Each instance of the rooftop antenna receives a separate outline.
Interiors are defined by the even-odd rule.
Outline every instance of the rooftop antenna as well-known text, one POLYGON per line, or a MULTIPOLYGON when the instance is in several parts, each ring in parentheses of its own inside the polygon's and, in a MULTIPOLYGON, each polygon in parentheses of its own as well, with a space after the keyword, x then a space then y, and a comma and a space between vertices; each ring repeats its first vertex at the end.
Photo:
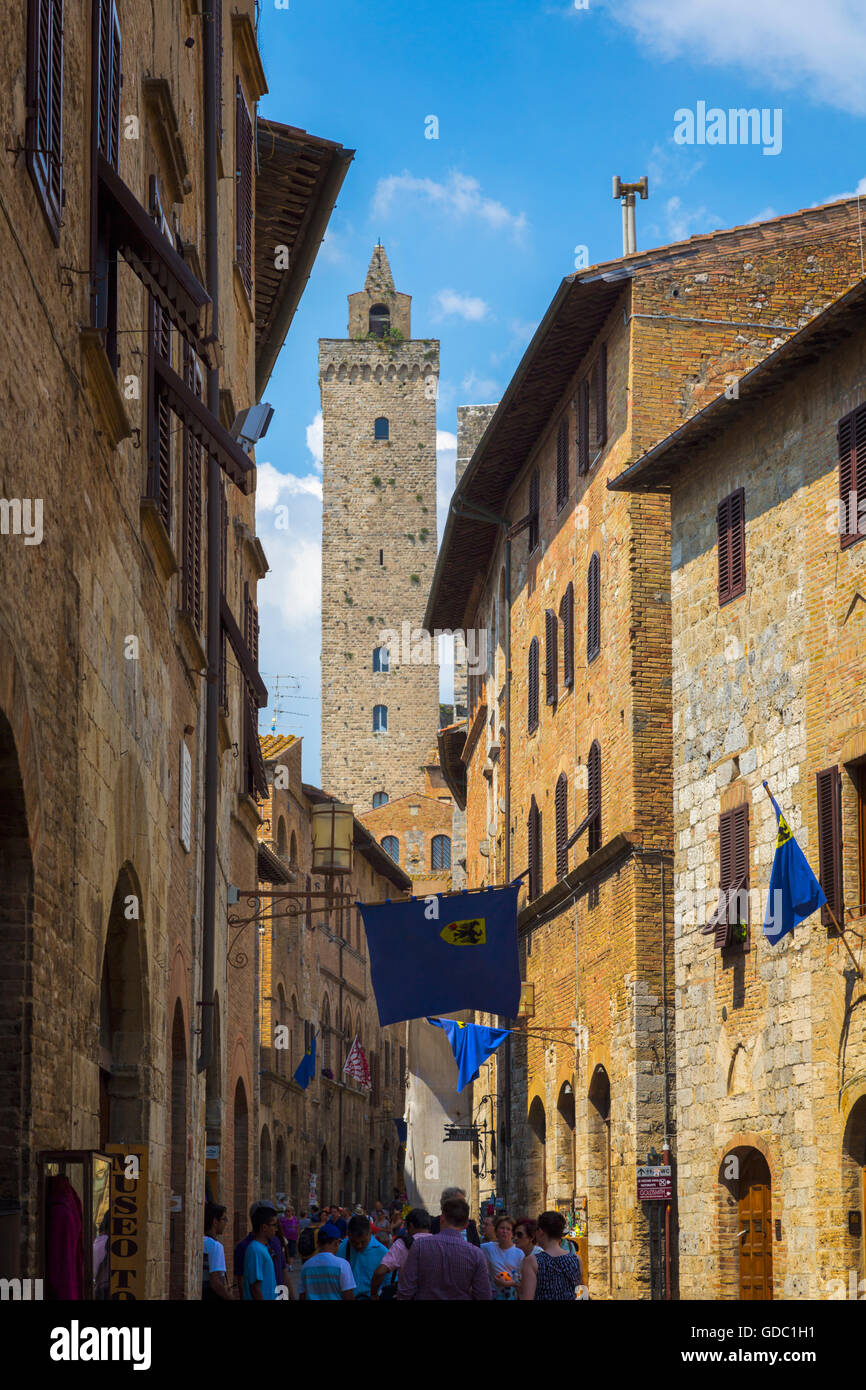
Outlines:
POLYGON ((621 200, 622 214, 623 256, 636 253, 635 195, 639 193, 642 200, 648 199, 648 179, 645 175, 640 181, 633 183, 623 183, 618 175, 613 177, 613 197, 621 200))

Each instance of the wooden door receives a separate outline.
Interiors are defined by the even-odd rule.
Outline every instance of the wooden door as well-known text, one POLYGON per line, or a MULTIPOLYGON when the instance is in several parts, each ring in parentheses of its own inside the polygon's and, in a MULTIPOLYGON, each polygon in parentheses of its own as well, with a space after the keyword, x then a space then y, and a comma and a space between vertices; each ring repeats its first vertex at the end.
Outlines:
POLYGON ((772 1274, 772 1227, 770 1174, 763 1156, 753 1150, 744 1162, 740 1180, 738 1208, 739 1278, 739 1296, 741 1300, 769 1300, 773 1297, 772 1274))

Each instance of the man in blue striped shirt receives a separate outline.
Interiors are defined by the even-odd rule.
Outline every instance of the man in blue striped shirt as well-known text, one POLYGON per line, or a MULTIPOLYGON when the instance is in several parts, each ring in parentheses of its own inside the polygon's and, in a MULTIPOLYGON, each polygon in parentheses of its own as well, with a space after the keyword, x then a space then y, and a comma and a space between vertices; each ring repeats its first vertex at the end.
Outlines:
POLYGON ((355 1280, 347 1260, 338 1258, 336 1252, 340 1242, 340 1230, 334 1225, 328 1222, 319 1229, 317 1238, 318 1252, 304 1263, 300 1274, 299 1296, 302 1301, 355 1301, 355 1280))

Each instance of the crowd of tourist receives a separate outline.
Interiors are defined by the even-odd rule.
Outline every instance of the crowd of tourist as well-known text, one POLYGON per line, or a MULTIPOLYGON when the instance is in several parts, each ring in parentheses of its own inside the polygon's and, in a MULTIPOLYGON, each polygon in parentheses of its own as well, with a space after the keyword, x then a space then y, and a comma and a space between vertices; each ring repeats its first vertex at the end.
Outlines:
POLYGON ((558 1210, 516 1220, 504 1213, 483 1217, 480 1232, 461 1188, 446 1188, 436 1215, 396 1198, 387 1211, 380 1200, 370 1209, 321 1205, 297 1214, 291 1205, 279 1210, 272 1201, 258 1201, 250 1210, 250 1232, 234 1247, 230 1283, 221 1238, 227 1226, 227 1208, 208 1202, 205 1215, 202 1296, 207 1301, 276 1301, 569 1301, 588 1297, 580 1257, 566 1237, 566 1220, 558 1210))

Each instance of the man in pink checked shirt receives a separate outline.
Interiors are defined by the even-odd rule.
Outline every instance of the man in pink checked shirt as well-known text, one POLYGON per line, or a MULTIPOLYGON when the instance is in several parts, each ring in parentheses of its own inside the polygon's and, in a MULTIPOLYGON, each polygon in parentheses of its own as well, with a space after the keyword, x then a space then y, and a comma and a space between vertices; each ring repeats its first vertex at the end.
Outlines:
POLYGON ((430 1235, 431 1218, 428 1212, 421 1208, 415 1208, 406 1215, 406 1235, 396 1236, 388 1252, 374 1273, 371 1283, 371 1299, 394 1297, 395 1288, 394 1279, 407 1260, 410 1249, 414 1242, 430 1235), (389 1281, 380 1294, 380 1289, 387 1279, 389 1281))
POLYGON ((469 1221, 469 1207, 464 1197, 451 1197, 442 1203, 440 1231, 413 1243, 400 1273, 397 1295, 397 1301, 433 1300, 452 1301, 489 1301, 492 1296, 485 1255, 462 1236, 469 1221))

